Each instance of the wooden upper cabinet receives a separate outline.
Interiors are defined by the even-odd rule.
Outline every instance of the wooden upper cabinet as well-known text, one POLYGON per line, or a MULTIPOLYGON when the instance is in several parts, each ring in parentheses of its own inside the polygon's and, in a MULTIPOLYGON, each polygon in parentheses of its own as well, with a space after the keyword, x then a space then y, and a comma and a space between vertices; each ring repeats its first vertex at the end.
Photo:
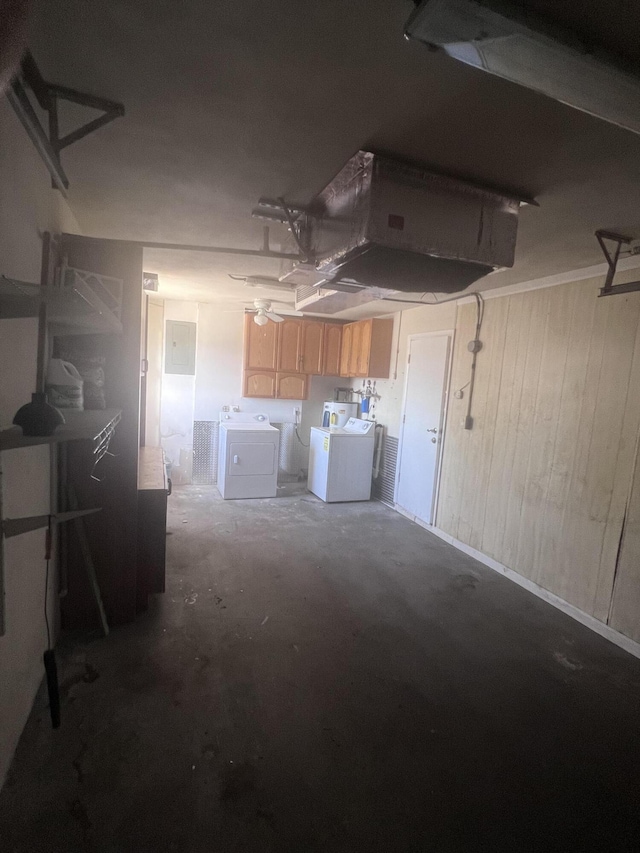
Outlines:
POLYGON ((355 375, 359 377, 365 377, 369 376, 372 338, 372 330, 373 320, 370 319, 357 324, 359 328, 358 343, 358 347, 356 352, 354 352, 354 361, 355 375))
POLYGON ((391 353, 393 330, 393 319, 370 319, 346 325, 342 331, 342 344, 340 368, 340 375, 350 377, 389 378, 391 353))
POLYGON ((302 336, 300 368, 302 373, 313 375, 321 375, 323 372, 323 362, 324 332, 325 324, 314 320, 304 321, 302 323, 302 336))
POLYGON ((276 374, 272 372, 246 370, 244 376, 243 397, 275 398, 276 394, 276 374))
POLYGON ((351 356, 353 333, 353 328, 355 324, 348 324, 343 327, 342 334, 340 366, 340 376, 347 377, 352 375, 350 371, 351 367, 351 356))
POLYGON ((308 382, 308 378, 306 375, 285 373, 278 372, 276 376, 276 397, 280 399, 303 400, 307 398, 308 382))
POLYGON ((374 319, 370 321, 371 325, 371 333, 369 349, 369 359, 367 375, 372 378, 388 378, 390 374, 391 355, 393 334, 394 320, 390 319, 374 319))
POLYGON ((362 338, 363 328, 361 322, 357 322, 352 325, 352 335, 349 362, 349 376, 356 376, 362 375, 360 367, 364 360, 362 354, 362 338))
POLYGON ((340 367, 342 339, 342 332, 343 326, 335 323, 326 323, 324 326, 323 335, 324 339, 323 344, 322 374, 329 376, 339 376, 341 373, 340 367))
POLYGON ((287 317, 281 323, 277 324, 279 338, 277 352, 277 370, 282 372, 291 373, 299 373, 303 372, 301 368, 302 358, 302 337, 303 325, 301 320, 287 317))
POLYGON ((253 322, 253 314, 245 314, 245 368, 249 370, 275 370, 277 365, 278 337, 278 325, 270 321, 262 327, 253 322))

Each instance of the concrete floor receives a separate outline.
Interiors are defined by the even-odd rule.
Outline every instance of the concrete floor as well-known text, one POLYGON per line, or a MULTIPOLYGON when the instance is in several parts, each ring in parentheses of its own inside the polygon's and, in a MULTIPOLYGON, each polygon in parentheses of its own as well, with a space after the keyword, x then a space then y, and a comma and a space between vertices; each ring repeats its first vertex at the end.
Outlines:
POLYGON ((183 851, 190 853, 303 853, 307 851, 543 853, 577 851, 619 852, 639 850, 640 663, 577 623, 380 504, 326 505, 294 486, 287 495, 270 501, 222 502, 213 487, 185 487, 171 497, 167 590, 135 624, 113 631, 108 639, 78 639, 62 647, 63 728, 52 733, 44 699, 37 700, 0 800, 0 850, 36 853, 183 851))

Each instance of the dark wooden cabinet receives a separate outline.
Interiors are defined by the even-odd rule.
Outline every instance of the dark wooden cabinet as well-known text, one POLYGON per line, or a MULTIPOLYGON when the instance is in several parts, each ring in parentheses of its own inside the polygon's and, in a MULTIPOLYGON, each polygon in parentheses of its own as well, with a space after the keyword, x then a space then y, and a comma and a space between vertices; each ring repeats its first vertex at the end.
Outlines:
POLYGON ((167 478, 163 451, 161 447, 141 447, 138 470, 138 527, 137 531, 138 551, 137 586, 137 611, 143 610, 147 608, 149 595, 164 592, 165 588, 166 532, 167 506, 167 499, 170 492, 170 485, 167 478))

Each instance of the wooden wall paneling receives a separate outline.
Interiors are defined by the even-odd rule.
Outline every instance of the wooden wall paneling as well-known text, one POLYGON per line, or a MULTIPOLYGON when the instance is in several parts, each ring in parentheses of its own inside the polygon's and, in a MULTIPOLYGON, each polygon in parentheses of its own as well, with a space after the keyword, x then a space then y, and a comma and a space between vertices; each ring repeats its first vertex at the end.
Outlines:
POLYGON ((493 453, 482 538, 481 551, 498 560, 501 556, 509 485, 514 457, 523 378, 529 315, 524 312, 524 300, 518 297, 510 298, 503 356, 502 373, 493 453))
POLYGON ((578 443, 578 436, 582 406, 589 365, 588 354, 593 330, 597 296, 596 290, 585 292, 585 283, 579 282, 570 286, 574 296, 572 316, 566 330, 567 340, 567 353, 562 380, 562 395, 559 405, 559 423, 551 463, 551 469, 543 518, 541 522, 539 563, 536 581, 547 588, 554 587, 554 574, 558 574, 567 558, 565 524, 573 471, 578 443))
POLYGON ((570 327, 573 307, 573 293, 569 287, 548 288, 546 303, 546 319, 534 398, 525 489, 523 495, 516 562, 517 570, 538 583, 541 534, 558 424, 569 338, 568 331, 570 327))
POLYGON ((584 594, 590 596, 584 609, 601 619, 607 619, 613 588, 614 573, 624 514, 624 506, 631 483, 633 457, 627 457, 625 466, 621 471, 618 465, 621 448, 625 437, 623 433, 624 427, 628 428, 627 443, 634 444, 637 425, 626 420, 628 393, 637 396, 639 387, 631 388, 629 384, 634 357, 634 351, 640 304, 635 294, 615 296, 608 315, 604 350, 589 458, 588 479, 590 486, 588 505, 585 509, 593 531, 598 530, 597 547, 592 574, 584 594), (603 552, 607 542, 608 554, 603 552), (616 503, 612 502, 616 490, 616 503))
POLYGON ((613 628, 640 643, 640 452, 636 441, 635 454, 635 462, 633 468, 633 482, 626 509, 626 515, 615 578, 613 593, 608 621, 613 628))
POLYGON ((476 318, 475 305, 465 304, 458 308, 454 346, 450 395, 447 416, 447 429, 444 442, 440 488, 436 515, 437 525, 442 529, 458 539, 458 526, 466 465, 466 452, 471 433, 461 428, 466 411, 469 387, 465 388, 463 399, 458 400, 454 396, 455 391, 466 386, 470 378, 471 356, 467 349, 468 342, 474 338, 476 318))
POLYGON ((483 325, 480 337, 484 346, 478 355, 472 411, 474 421, 472 430, 468 431, 469 437, 467 449, 465 481, 460 510, 459 530, 462 540, 474 547, 480 547, 481 543, 495 425, 495 417, 499 392, 506 323, 509 301, 497 299, 486 304, 483 325))
MULTIPOLYGON (((481 549, 487 505, 494 497, 489 490, 492 463, 494 459, 494 450, 499 408, 499 400, 501 387, 506 337, 510 305, 510 300, 498 299, 491 301, 496 303, 488 315, 487 340, 489 345, 486 350, 485 372, 486 378, 484 411, 480 422, 478 477, 474 491, 471 524, 472 531, 469 544, 474 548, 481 549)), ((484 347, 478 358, 485 352, 484 347)))
POLYGON ((518 571, 518 548, 528 465, 535 411, 535 403, 545 330, 547 321, 547 312, 549 295, 547 291, 539 291, 523 295, 527 306, 525 310, 532 312, 526 342, 526 351, 514 460, 508 494, 505 530, 501 561, 518 571))
POLYGON ((544 578, 544 583, 553 587, 553 591, 580 607, 584 606, 589 597, 584 595, 582 588, 593 561, 592 548, 601 546, 595 544, 592 535, 592 524, 585 509, 589 503, 589 491, 588 474, 599 382, 605 343, 605 333, 608 315, 613 299, 599 299, 595 298, 594 321, 587 351, 587 373, 583 391, 576 438, 576 445, 569 489, 563 518, 562 535, 563 548, 560 561, 552 575, 550 569, 544 578))
MULTIPOLYGON (((614 477, 614 486, 601 556, 594 612, 597 618, 609 621, 621 593, 637 604, 640 600, 640 589, 638 567, 631 562, 623 561, 623 556, 627 547, 633 548, 633 516, 631 499, 634 495, 634 470, 637 465, 638 443, 640 432, 640 395, 637 391, 640 386, 640 296, 633 294, 625 298, 636 303, 636 333, 629 376, 625 410, 614 477), (634 597, 633 584, 639 585, 634 597)), ((636 631, 628 636, 640 640, 640 607, 636 606, 634 626, 626 620, 623 628, 616 628, 628 634, 629 629, 636 631)))

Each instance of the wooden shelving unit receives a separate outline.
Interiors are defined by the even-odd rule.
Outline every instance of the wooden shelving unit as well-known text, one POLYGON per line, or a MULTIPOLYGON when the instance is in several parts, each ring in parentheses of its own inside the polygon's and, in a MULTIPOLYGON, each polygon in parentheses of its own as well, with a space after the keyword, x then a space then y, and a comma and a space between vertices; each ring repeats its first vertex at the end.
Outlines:
POLYGON ((57 427, 55 432, 49 436, 24 436, 20 427, 14 426, 0 431, 0 451, 45 444, 57 444, 63 442, 78 440, 92 440, 96 446, 96 451, 110 438, 121 418, 121 409, 107 409, 103 410, 79 411, 64 411, 65 423, 57 427))

